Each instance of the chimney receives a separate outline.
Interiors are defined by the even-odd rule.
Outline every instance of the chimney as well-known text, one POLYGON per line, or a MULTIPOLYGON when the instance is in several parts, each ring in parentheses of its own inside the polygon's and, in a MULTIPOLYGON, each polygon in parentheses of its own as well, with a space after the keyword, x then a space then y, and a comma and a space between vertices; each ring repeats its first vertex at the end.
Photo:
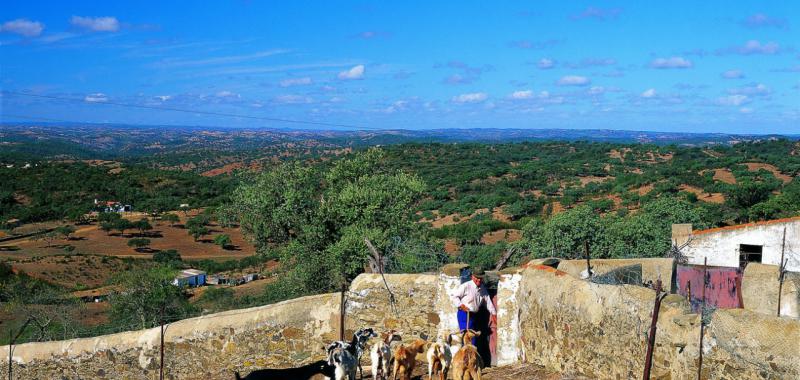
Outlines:
POLYGON ((682 246, 687 242, 693 231, 692 224, 672 224, 672 242, 678 246, 682 246))

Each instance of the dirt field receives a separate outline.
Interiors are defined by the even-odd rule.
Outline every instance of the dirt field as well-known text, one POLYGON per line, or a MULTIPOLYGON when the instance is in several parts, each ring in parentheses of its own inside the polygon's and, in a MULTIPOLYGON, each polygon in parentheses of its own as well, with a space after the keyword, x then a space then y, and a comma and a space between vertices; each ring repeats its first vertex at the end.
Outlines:
MULTIPOLYGON (((529 364, 516 365, 493 368, 487 368, 483 369, 481 374, 483 379, 496 380, 583 380, 587 378, 559 374, 544 370, 543 368, 529 364)), ((418 361, 411 380, 427 380, 427 364, 421 361, 418 361)), ((369 366, 365 364, 364 369, 364 379, 371 378, 369 366)), ((312 379, 322 379, 321 375, 312 379)))
MULTIPOLYGON (((145 237, 151 240, 150 250, 138 252, 126 244, 131 237, 138 237, 138 231, 126 231, 124 236, 115 232, 110 235, 103 231, 96 225, 77 226, 71 240, 59 239, 52 241, 50 248, 44 240, 21 239, 0 244, 0 259, 7 259, 15 270, 24 272, 36 278, 59 284, 68 288, 85 287, 91 288, 103 285, 112 275, 133 266, 148 265, 151 261, 125 262, 121 258, 151 258, 153 253, 159 250, 176 249, 184 260, 210 259, 217 260, 239 259, 255 254, 255 248, 245 240, 238 228, 224 228, 213 224, 208 227, 211 234, 196 242, 180 224, 173 227, 166 222, 150 220, 154 230, 147 232, 145 237), (225 250, 213 243, 213 236, 224 233, 229 234, 233 243, 233 248, 225 250), (71 252, 66 252, 65 247, 75 247, 71 252)), ((190 211, 186 217, 180 212, 181 224, 197 213, 190 211)), ((140 219, 142 214, 132 214, 125 217, 134 221, 140 219)))
POLYGON ((713 180, 719 181, 730 184, 736 184, 737 180, 733 174, 729 169, 714 169, 714 173, 713 180))
POLYGON ((725 202, 725 198, 723 194, 719 193, 705 193, 702 189, 692 186, 683 184, 679 188, 680 190, 696 194, 699 201, 721 204, 725 202))
POLYGON ((777 178, 785 183, 791 182, 793 178, 791 176, 784 174, 776 167, 772 165, 763 163, 754 163, 745 163, 749 171, 759 171, 761 168, 770 172, 777 178))
MULTIPOLYGON (((232 259, 255 255, 255 248, 245 240, 238 228, 226 228, 213 224, 209 225, 210 234, 196 242, 181 225, 171 226, 166 222, 160 221, 152 222, 153 230, 147 232, 145 237, 151 240, 151 252, 138 252, 127 246, 128 239, 138 237, 138 231, 132 230, 125 231, 125 235, 119 235, 117 231, 109 234, 99 229, 98 225, 78 226, 72 240, 57 240, 53 242, 53 246, 48 248, 46 242, 27 239, 9 242, 3 245, 19 247, 19 250, 14 252, 14 257, 26 256, 25 257, 63 254, 65 245, 75 246, 75 253, 102 255, 121 257, 148 258, 157 250, 176 249, 183 259, 232 259), (220 234, 226 234, 230 236, 234 247, 228 251, 212 243, 214 236, 220 234)), ((181 214, 181 224, 191 217, 191 212, 187 218, 181 214)), ((127 219, 136 220, 142 216, 126 216, 127 219)))
POLYGON ((492 232, 488 232, 482 236, 481 241, 484 244, 488 245, 497 243, 501 241, 512 242, 519 240, 522 236, 520 230, 514 229, 502 229, 492 232))

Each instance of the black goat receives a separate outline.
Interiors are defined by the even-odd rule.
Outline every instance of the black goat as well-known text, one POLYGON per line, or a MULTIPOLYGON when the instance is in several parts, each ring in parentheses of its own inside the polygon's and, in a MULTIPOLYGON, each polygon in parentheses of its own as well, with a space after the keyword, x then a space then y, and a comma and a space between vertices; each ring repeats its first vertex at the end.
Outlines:
POLYGON ((308 379, 317 374, 321 374, 329 378, 334 378, 335 367, 331 365, 325 360, 320 360, 304 366, 294 368, 276 369, 264 369, 252 371, 246 377, 241 377, 239 372, 235 372, 235 376, 236 380, 297 380, 308 379))

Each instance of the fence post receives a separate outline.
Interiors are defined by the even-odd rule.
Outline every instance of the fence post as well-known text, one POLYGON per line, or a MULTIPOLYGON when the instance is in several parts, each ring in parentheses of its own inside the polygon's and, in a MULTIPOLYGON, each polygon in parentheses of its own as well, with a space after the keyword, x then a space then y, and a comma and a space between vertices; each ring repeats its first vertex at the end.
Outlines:
POLYGON ((707 275, 707 258, 708 257, 704 258, 703 271, 703 280, 702 297, 700 313, 700 331, 699 354, 699 361, 698 366, 697 379, 700 380, 702 371, 703 359, 703 351, 704 331, 705 321, 704 323, 706 304, 706 299, 707 275))
POLYGON ((163 380, 164 376, 164 310, 165 306, 163 304, 160 309, 160 367, 159 380, 163 380))
POLYGON ((649 380, 652 364, 652 358, 654 350, 657 326, 661 302, 666 294, 662 294, 662 284, 661 279, 658 279, 655 286, 656 295, 655 299, 651 324, 649 333, 647 350, 644 370, 643 375, 643 380, 649 380))
POLYGON ((777 308, 777 316, 780 317, 781 309, 781 305, 782 287, 785 275, 787 261, 784 260, 785 254, 786 232, 786 227, 784 227, 783 234, 782 246, 781 257, 779 268, 779 275, 778 279, 779 283, 778 293, 777 308))

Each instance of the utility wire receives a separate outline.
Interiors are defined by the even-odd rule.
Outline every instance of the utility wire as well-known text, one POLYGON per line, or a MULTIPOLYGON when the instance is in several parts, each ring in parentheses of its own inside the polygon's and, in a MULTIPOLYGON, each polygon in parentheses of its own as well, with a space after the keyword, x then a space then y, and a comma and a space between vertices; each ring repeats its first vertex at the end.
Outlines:
POLYGON ((194 110, 177 108, 124 103, 109 101, 88 103, 81 99, 49 95, 35 94, 12 91, 2 91, 3 94, 64 101, 75 102, 86 104, 99 105, 110 105, 122 107, 159 110, 218 116, 227 117, 233 117, 257 120, 298 124, 315 125, 331 127, 356 129, 381 129, 379 128, 361 127, 353 125, 332 123, 303 120, 278 118, 246 115, 207 111, 194 110))

